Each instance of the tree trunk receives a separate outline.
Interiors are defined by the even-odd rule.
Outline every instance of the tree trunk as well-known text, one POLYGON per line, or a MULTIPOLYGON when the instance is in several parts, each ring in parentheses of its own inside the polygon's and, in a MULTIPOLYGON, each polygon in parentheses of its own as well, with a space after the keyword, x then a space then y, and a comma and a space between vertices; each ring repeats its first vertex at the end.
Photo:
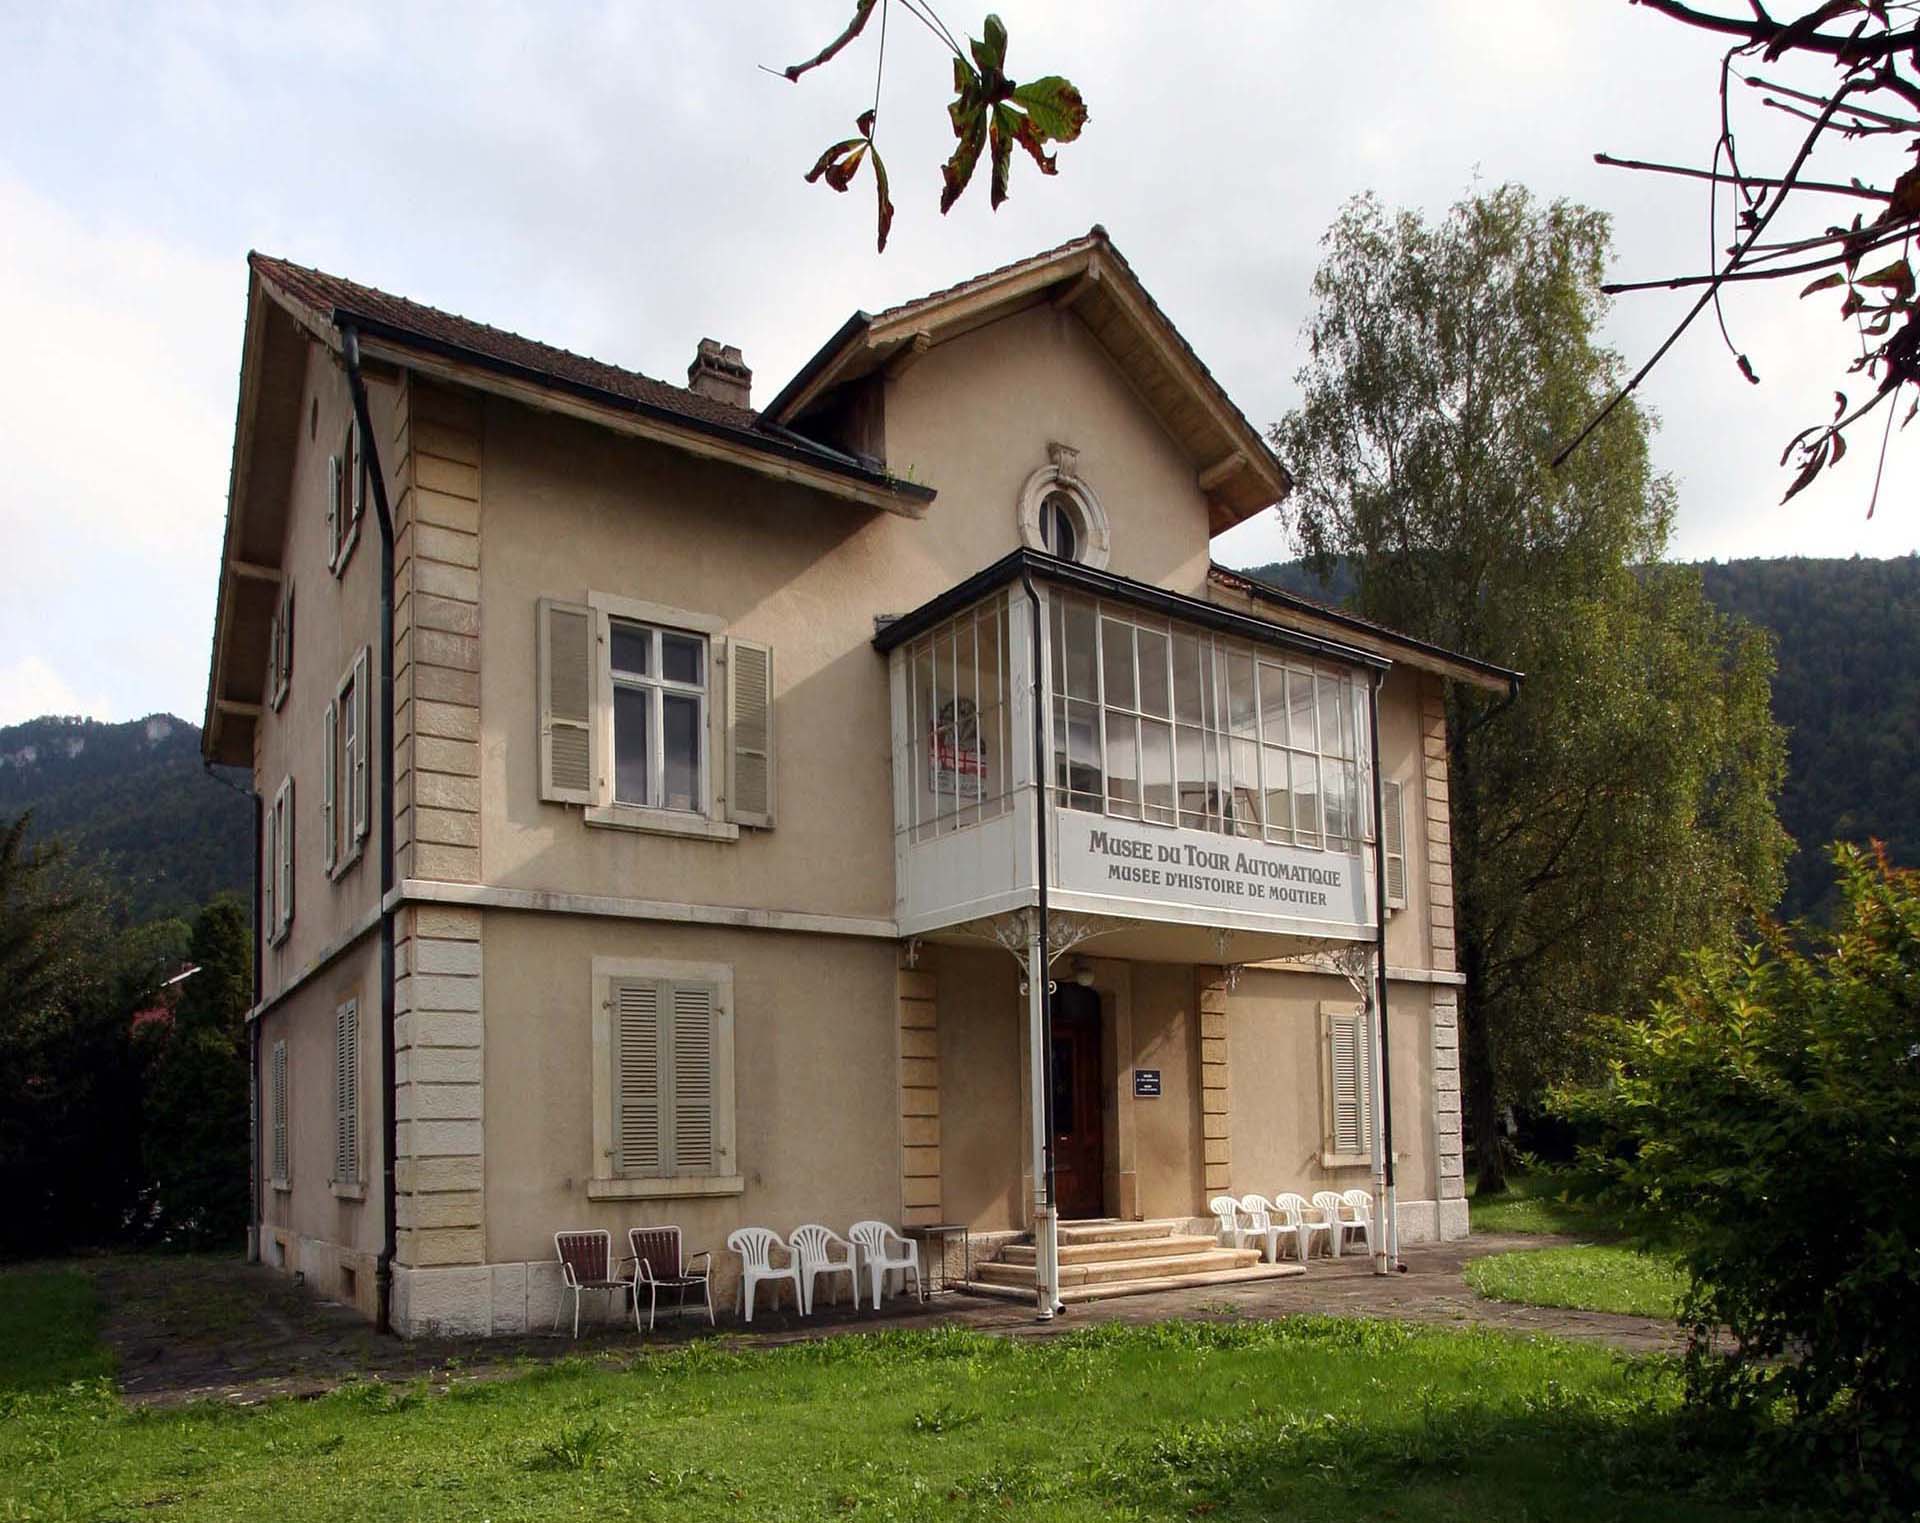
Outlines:
POLYGON ((1461 1003, 1461 1072, 1466 1129, 1474 1150, 1477 1175, 1475 1190, 1478 1195, 1499 1194, 1508 1188, 1499 1127, 1494 1035, 1483 994, 1488 952, 1475 872, 1480 859, 1480 804, 1471 727, 1476 716, 1471 705, 1449 701, 1448 720, 1452 850, 1456 892, 1456 941, 1465 982, 1461 1003))

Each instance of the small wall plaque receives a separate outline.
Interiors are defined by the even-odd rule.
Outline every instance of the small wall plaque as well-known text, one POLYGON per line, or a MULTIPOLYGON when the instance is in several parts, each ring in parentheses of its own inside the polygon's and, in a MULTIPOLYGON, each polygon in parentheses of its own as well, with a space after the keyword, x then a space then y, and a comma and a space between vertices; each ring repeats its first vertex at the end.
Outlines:
POLYGON ((1162 1094, 1162 1085, 1161 1070, 1157 1068, 1135 1068, 1133 1072, 1134 1093, 1136 1098, 1159 1098, 1162 1094))

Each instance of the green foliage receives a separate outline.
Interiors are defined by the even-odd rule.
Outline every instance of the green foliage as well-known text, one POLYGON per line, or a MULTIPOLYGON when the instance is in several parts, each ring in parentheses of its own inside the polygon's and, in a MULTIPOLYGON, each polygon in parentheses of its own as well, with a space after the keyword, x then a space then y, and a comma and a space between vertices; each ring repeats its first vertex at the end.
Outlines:
POLYGON ((1676 1247, 1693 1279, 1688 1385, 1696 1403, 1737 1417, 1785 1410, 1794 1422, 1781 1456, 1792 1466, 1819 1466, 1893 1507, 1920 1505, 1920 1350, 1905 1323, 1920 1291, 1920 925, 1920 878, 1852 847, 1838 847, 1843 906, 1835 931, 1804 952, 1785 931, 1770 930, 1747 948, 1702 951, 1649 1014, 1617 1023, 1609 1082, 1562 1097, 1575 1117, 1603 1130, 1586 1163, 1649 1239, 1676 1247))
POLYGON ((1562 201, 1545 206, 1510 185, 1465 199, 1437 225, 1363 197, 1350 204, 1327 236, 1299 408, 1274 429, 1273 442, 1297 480, 1287 511, 1311 565, 1326 573, 1350 557, 1360 611, 1412 634, 1528 673, 1515 702, 1455 683, 1446 700, 1458 944, 1467 983, 1461 1067, 1483 1188, 1500 1186, 1499 1106, 1580 1070, 1580 1035, 1595 1013, 1641 1005, 1693 946, 1728 943, 1744 906, 1774 902, 1787 843, 1772 812, 1785 754, 1767 707, 1771 656, 1763 635, 1715 613, 1689 572, 1655 565, 1670 531, 1673 489, 1649 464, 1647 419, 1628 405, 1560 471, 1550 457, 1611 391, 1619 361, 1596 341, 1609 239, 1605 217, 1562 201))
POLYGON ((146 1181, 152 1190, 149 1230, 169 1244, 200 1248, 239 1246, 249 1217, 248 1069, 245 1015, 249 1002, 251 957, 248 920, 237 901, 228 896, 213 901, 195 921, 190 957, 198 970, 181 984, 178 1002, 155 1038, 143 1108, 142 1149, 146 1181))
POLYGON ((1470 1262, 1463 1272, 1468 1285, 1484 1297, 1517 1303, 1667 1319, 1678 1317, 1688 1285, 1687 1278, 1666 1259, 1627 1247, 1588 1244, 1493 1254, 1470 1262))
POLYGON ((711 1341, 639 1358, 628 1368, 575 1359, 523 1376, 409 1386, 404 1404, 370 1381, 317 1400, 129 1412, 89 1391, 14 1393, 13 1420, 0 1424, 0 1516, 132 1517, 152 1508, 181 1519, 251 1516, 263 1506, 294 1516, 337 1513, 346 1497, 356 1518, 624 1516, 807 1521, 842 1512, 881 1518, 1034 1519, 1458 1519, 1464 1517, 1739 1519, 1771 1516, 1724 1454, 1694 1446, 1679 1414, 1679 1378, 1667 1361, 1630 1360, 1595 1346, 1366 1320, 1295 1319, 1102 1327, 1035 1341, 954 1329, 837 1338, 769 1349, 727 1349, 711 1341))
POLYGON ((187 918, 219 892, 248 893, 251 885, 252 816, 246 796, 206 773, 200 756, 198 728, 166 714, 119 724, 51 716, 0 729, 0 820, 31 811, 33 843, 65 841, 71 862, 94 869, 113 890, 115 920, 132 925, 165 918, 187 918))

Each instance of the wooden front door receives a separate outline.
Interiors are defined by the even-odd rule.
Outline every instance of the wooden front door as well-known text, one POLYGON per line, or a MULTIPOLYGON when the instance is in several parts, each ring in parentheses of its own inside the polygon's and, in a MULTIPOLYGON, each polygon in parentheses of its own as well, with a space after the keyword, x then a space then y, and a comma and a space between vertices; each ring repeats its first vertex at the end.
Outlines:
POLYGON ((1093 990, 1066 983, 1054 993, 1052 1076, 1056 1196, 1057 1211, 1062 1219, 1085 1219, 1104 1215, 1104 1124, 1101 1079, 1101 1030, 1099 997, 1093 990))

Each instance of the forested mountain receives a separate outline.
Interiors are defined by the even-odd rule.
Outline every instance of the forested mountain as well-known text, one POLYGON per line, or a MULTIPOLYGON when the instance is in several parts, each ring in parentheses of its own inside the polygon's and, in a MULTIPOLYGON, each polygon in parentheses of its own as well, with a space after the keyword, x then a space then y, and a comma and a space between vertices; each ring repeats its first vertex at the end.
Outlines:
POLYGON ((32 811, 31 841, 65 840, 75 862, 96 867, 121 896, 131 923, 172 916, 187 918, 216 893, 230 889, 248 903, 253 825, 244 772, 221 768, 225 780, 208 775, 201 763, 198 727, 169 715, 158 714, 116 725, 78 718, 49 716, 0 729, 0 821, 32 811))
MULTIPOLYGON (((1788 865, 1788 886, 1778 913, 1788 918, 1811 914, 1824 918, 1836 899, 1833 878, 1823 850, 1830 841, 1880 839, 1900 866, 1920 866, 1920 556, 1896 559, 1744 559, 1695 565, 1714 605, 1773 632, 1778 666, 1773 685, 1773 714, 1789 733, 1789 769, 1779 806, 1780 819, 1800 848, 1788 865)), ((1299 561, 1255 567, 1245 573, 1308 597, 1344 603, 1354 592, 1353 568, 1341 563, 1323 584, 1299 561)))

